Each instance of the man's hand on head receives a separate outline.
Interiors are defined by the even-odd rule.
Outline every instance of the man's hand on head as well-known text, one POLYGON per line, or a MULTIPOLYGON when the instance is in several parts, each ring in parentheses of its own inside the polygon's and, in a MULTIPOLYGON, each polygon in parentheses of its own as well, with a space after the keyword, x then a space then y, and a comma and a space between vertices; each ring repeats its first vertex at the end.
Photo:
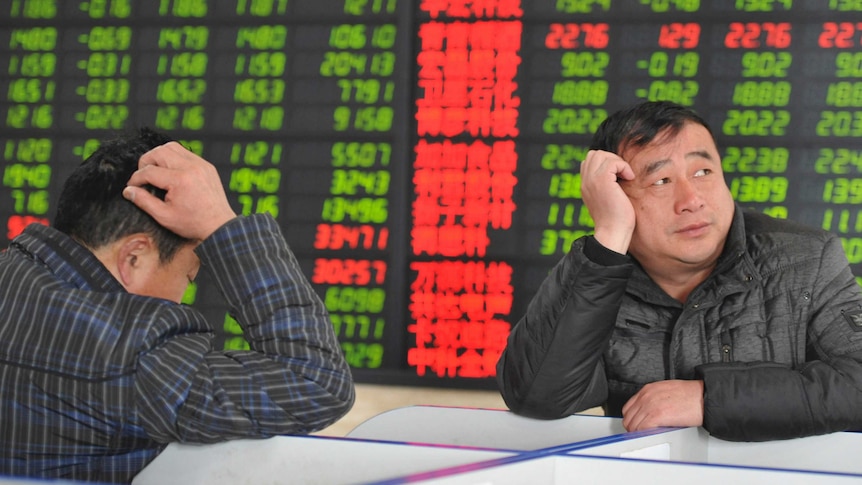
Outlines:
POLYGON ((604 151, 590 150, 580 167, 582 197, 595 223, 595 239, 605 247, 624 255, 627 251, 636 224, 634 207, 619 182, 633 180, 635 176, 630 165, 616 154, 604 151))
POLYGON ((171 142, 148 151, 140 158, 138 169, 131 177, 123 193, 124 197, 149 214, 160 224, 181 236, 191 239, 203 240, 224 224, 236 216, 229 204, 217 170, 212 164, 188 150, 177 142, 171 142), (142 187, 149 184, 165 191, 165 199, 161 200, 142 187))

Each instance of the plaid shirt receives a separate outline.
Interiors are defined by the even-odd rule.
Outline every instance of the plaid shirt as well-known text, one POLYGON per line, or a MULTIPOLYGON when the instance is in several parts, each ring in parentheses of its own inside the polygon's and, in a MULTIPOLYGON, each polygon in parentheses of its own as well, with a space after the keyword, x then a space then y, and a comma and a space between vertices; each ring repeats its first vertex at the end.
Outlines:
POLYGON ((129 294, 90 252, 59 231, 40 225, 30 225, 0 256, 0 474, 127 483, 171 441, 212 442, 234 438, 306 433, 325 428, 349 410, 354 400, 353 382, 324 306, 302 274, 272 217, 263 215, 235 218, 196 248, 202 267, 215 281, 234 317, 241 323, 251 351, 222 351, 212 348, 213 329, 195 309, 164 300, 129 294))

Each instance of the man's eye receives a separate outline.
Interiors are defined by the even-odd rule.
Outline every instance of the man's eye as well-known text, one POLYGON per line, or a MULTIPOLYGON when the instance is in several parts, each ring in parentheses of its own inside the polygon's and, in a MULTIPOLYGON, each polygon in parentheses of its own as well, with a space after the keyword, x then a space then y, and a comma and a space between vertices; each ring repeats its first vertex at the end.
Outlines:
POLYGON ((670 182, 670 179, 668 178, 663 178, 656 181, 655 181, 653 185, 664 185, 670 182))
POLYGON ((708 175, 712 173, 712 170, 707 168, 699 170, 696 172, 695 173, 695 177, 698 177, 708 175))

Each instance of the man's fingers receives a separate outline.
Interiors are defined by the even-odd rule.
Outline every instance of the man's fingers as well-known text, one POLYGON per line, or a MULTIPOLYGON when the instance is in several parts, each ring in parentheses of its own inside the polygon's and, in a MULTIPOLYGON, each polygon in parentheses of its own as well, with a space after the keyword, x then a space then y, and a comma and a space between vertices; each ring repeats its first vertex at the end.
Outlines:
POLYGON ((135 186, 128 186, 123 189, 122 195, 142 210, 147 213, 158 219, 157 215, 164 203, 163 201, 153 195, 145 189, 135 186))
POLYGON ((149 166, 154 166, 168 168, 173 168, 177 161, 187 158, 190 152, 177 142, 172 141, 151 150, 144 154, 139 160, 139 170, 149 166))
POLYGON ((173 171, 157 166, 147 166, 134 172, 127 183, 128 186, 141 187, 145 185, 151 185, 166 190, 171 183, 175 181, 173 171))

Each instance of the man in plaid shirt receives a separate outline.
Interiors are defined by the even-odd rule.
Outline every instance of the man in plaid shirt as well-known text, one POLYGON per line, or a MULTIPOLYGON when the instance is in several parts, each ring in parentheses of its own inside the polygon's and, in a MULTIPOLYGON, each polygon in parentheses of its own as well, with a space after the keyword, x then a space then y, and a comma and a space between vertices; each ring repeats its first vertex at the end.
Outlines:
POLYGON ((53 228, 31 224, 0 257, 0 474, 127 483, 171 441, 210 443, 227 439, 305 433, 322 429, 344 415, 354 403, 353 381, 323 304, 302 274, 275 221, 270 215, 235 216, 213 165, 157 132, 142 129, 138 135, 102 144, 66 181, 53 228), (213 348, 214 329, 196 309, 178 303, 201 267, 206 269, 243 331, 251 350, 225 351, 213 348))

